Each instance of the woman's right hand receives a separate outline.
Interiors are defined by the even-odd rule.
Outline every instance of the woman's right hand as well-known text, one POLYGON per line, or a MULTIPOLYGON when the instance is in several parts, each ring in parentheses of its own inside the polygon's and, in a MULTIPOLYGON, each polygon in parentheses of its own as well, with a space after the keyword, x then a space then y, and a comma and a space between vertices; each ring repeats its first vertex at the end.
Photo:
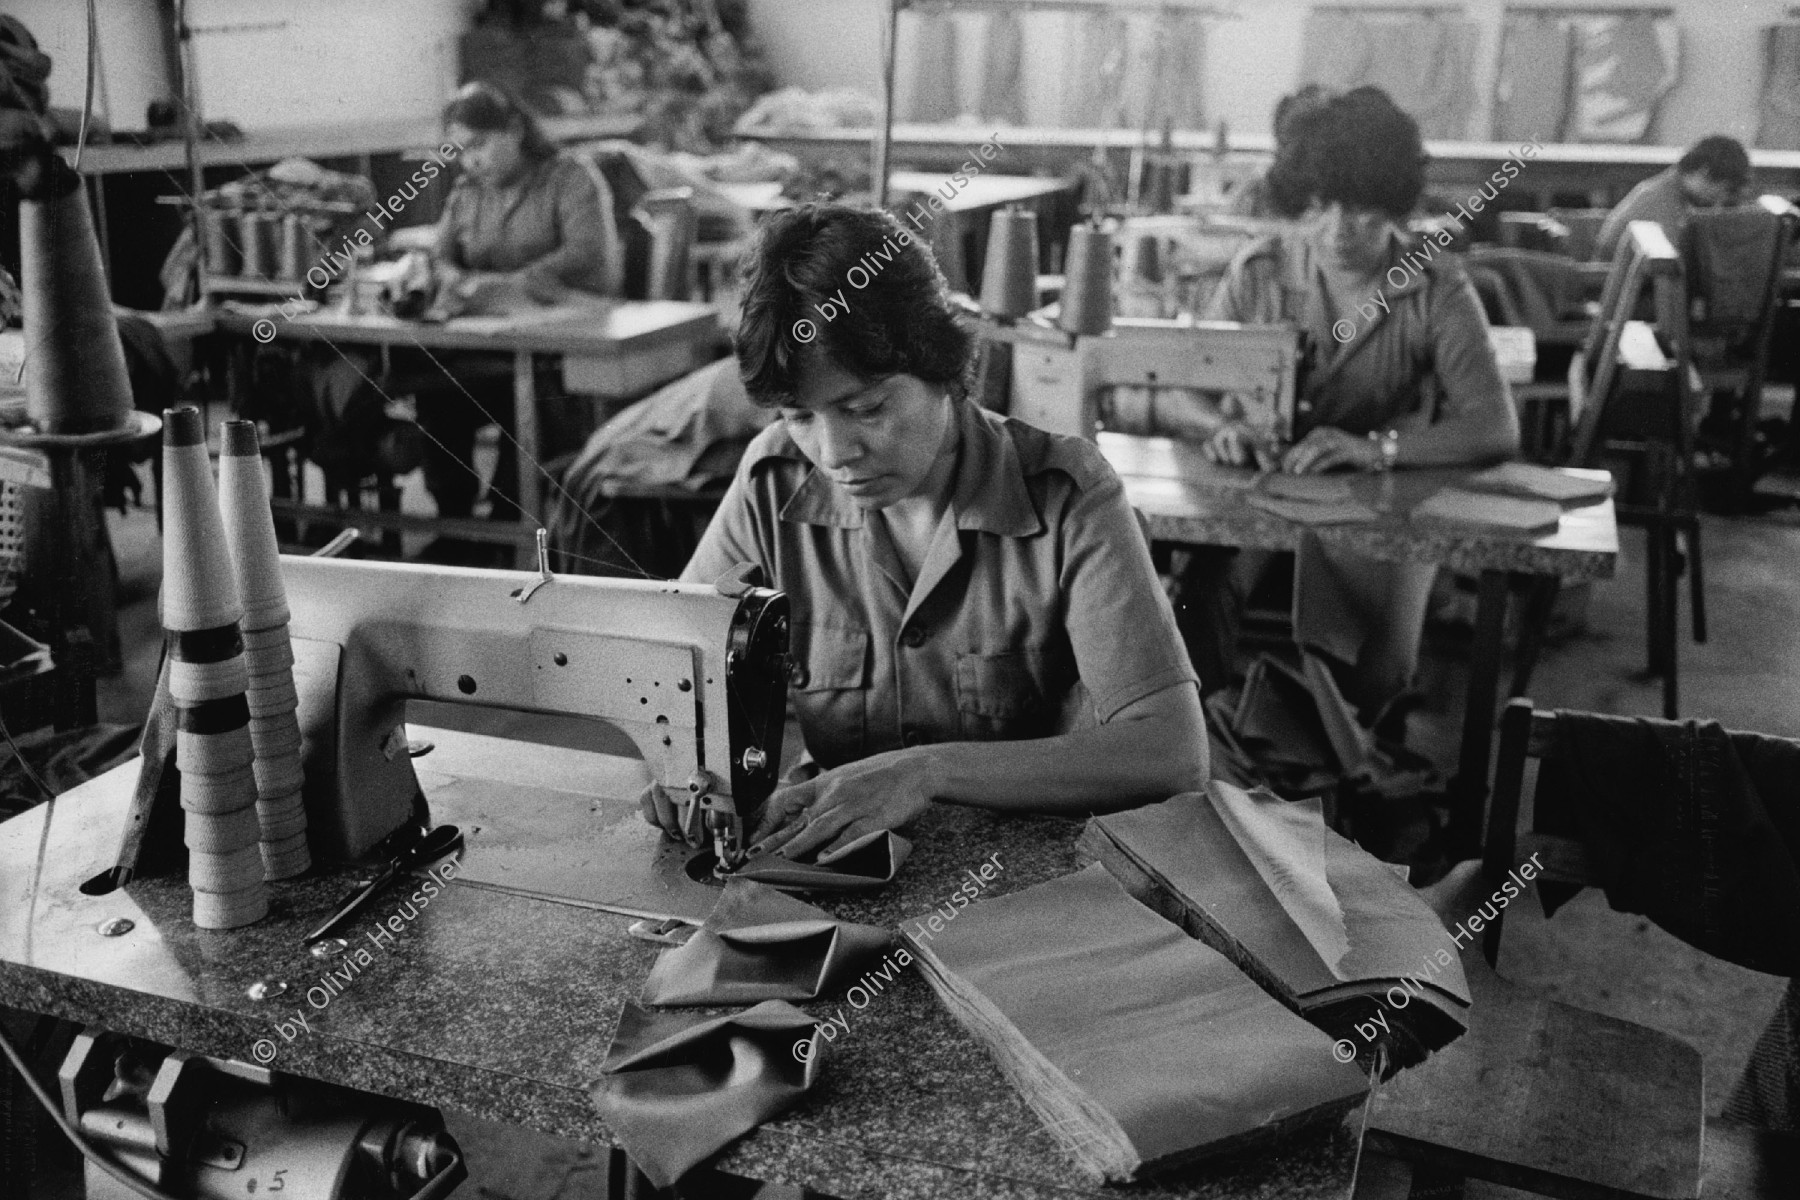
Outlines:
POLYGON ((1247 426, 1237 422, 1227 422, 1202 444, 1202 452, 1209 461, 1230 466, 1253 466, 1260 469, 1267 466, 1264 439, 1247 426))

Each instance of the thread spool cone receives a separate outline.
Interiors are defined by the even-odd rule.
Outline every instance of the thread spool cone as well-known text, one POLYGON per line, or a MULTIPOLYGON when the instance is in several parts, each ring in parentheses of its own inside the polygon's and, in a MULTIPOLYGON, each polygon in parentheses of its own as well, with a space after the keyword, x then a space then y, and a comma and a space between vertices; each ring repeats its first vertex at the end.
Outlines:
POLYGON ((164 500, 162 622, 166 629, 181 632, 209 629, 236 623, 243 615, 198 410, 190 406, 165 411, 163 436, 164 500))
POLYGON ((250 421, 233 420, 222 423, 219 477, 219 502, 225 537, 241 601, 247 613, 255 609, 259 619, 245 623, 266 627, 286 624, 289 618, 279 559, 279 552, 256 426, 250 421))
POLYGON ((1037 251, 1037 231, 1035 213, 1021 209, 1001 209, 992 214, 982 281, 981 304, 988 313, 1009 317, 1023 316, 1036 307, 1037 251))
POLYGON ((1113 250, 1111 237, 1106 230, 1094 226, 1082 225, 1071 228, 1065 266, 1065 282, 1058 322, 1065 331, 1083 335, 1099 335, 1111 328, 1113 313, 1113 250))
POLYGON ((126 430, 134 426, 134 413, 124 356, 84 191, 78 185, 64 196, 20 202, 21 284, 26 352, 27 414, 36 431, 58 435, 87 435, 126 430))

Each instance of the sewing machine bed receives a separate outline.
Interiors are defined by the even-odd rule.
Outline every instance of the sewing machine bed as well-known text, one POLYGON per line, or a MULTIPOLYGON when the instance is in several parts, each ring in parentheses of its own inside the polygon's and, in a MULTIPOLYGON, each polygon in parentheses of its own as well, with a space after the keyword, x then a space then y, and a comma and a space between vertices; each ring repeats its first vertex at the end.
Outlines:
POLYGON ((721 885, 690 879, 686 867, 700 852, 668 840, 640 817, 638 798, 649 778, 641 760, 540 745, 526 746, 511 739, 475 733, 456 733, 411 723, 412 736, 431 742, 435 749, 413 763, 435 824, 454 824, 463 831, 467 843, 458 878, 463 883, 528 896, 632 912, 639 916, 705 918, 716 902, 721 885))
MULTIPOLYGON (((270 916, 239 931, 197 931, 183 878, 144 879, 109 895, 85 896, 79 886, 111 863, 138 769, 136 760, 59 798, 47 832, 43 805, 0 826, 0 1003, 228 1057, 601 1145, 613 1141, 588 1099, 623 1003, 635 998, 659 948, 627 936, 630 917, 455 882, 408 918, 410 889, 391 893, 345 935, 368 961, 317 960, 301 947, 301 937, 328 912, 359 872, 335 869, 274 885, 270 916), (263 979, 287 983, 281 997, 253 1002, 245 990, 263 979), (135 923, 122 937, 101 936, 98 925, 116 916, 135 923)), ((822 1021, 836 1014, 850 1029, 828 1045, 820 1085, 801 1105, 726 1149, 714 1165, 743 1176, 808 1185, 832 1196, 936 1197, 1005 1200, 1120 1194, 1085 1182, 979 1044, 954 1023, 916 972, 907 969, 859 1009, 842 999, 806 1007, 822 1021)), ((1074 871, 1077 821, 1002 817, 942 805, 913 829, 914 853, 893 886, 874 894, 814 899, 841 917, 891 927, 944 901, 970 869, 997 852, 1003 872, 990 891, 998 895, 1074 871)), ((417 763, 443 819, 471 822, 512 802, 511 824, 488 844, 509 854, 550 804, 635 803, 637 763, 612 759, 574 770, 569 755, 414 727, 437 747, 417 763)), ((1323 1132, 1131 1188, 1132 1196, 1200 1200, 1272 1195, 1301 1200, 1340 1198, 1350 1177, 1354 1140, 1323 1132)), ((624 808, 600 839, 655 836, 624 808)), ((472 869, 484 845, 478 832, 469 859, 472 869)), ((590 851, 568 850, 567 865, 590 851)))

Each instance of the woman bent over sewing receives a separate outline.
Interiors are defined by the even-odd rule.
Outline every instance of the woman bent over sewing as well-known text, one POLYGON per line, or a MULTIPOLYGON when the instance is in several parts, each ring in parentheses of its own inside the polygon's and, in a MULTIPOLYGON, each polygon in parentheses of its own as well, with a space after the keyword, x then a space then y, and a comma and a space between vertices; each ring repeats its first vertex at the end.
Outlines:
MULTIPOLYGON (((1514 456, 1520 440, 1516 416, 1489 340, 1486 316, 1465 271, 1434 241, 1409 239, 1402 224, 1418 202, 1424 182, 1424 155, 1417 124, 1378 89, 1365 87, 1328 100, 1295 118, 1270 173, 1288 195, 1306 198, 1310 206, 1293 234, 1252 243, 1233 262, 1204 315, 1211 320, 1295 324, 1307 335, 1294 426, 1299 441, 1286 448, 1264 446, 1246 428, 1175 409, 1156 432, 1205 437, 1205 453, 1217 461, 1301 473, 1475 464, 1514 456)), ((1378 561, 1309 541, 1297 566, 1297 613, 1327 616, 1300 634, 1343 664, 1342 689, 1370 721, 1410 685, 1435 566, 1378 561)), ((1271 556, 1222 549, 1194 552, 1181 576, 1182 628, 1208 689, 1229 683, 1243 599, 1271 556)))
MULTIPOLYGON (((747 278, 736 356, 751 399, 778 408, 781 419, 754 440, 683 578, 711 582, 739 563, 758 563, 792 602, 791 697, 809 761, 767 803, 751 849, 793 855, 835 848, 875 830, 905 826, 937 800, 1003 810, 1080 813, 1126 807, 1200 787, 1208 778, 1208 750, 1198 688, 1123 486, 1094 446, 984 412, 964 394, 973 349, 931 255, 888 213, 811 203, 772 215, 761 229, 747 278)), ((645 798, 646 816, 674 833, 675 807, 654 788, 645 798)))

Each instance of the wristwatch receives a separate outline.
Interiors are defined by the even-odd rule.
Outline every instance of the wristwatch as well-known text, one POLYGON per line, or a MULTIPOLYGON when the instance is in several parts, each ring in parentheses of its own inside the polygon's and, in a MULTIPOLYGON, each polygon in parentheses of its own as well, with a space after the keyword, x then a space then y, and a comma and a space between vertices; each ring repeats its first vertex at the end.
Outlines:
POLYGON ((1381 472, 1388 472, 1394 469, 1398 455, 1398 432, 1394 428, 1381 431, 1372 431, 1366 436, 1379 450, 1379 461, 1374 470, 1381 472))

